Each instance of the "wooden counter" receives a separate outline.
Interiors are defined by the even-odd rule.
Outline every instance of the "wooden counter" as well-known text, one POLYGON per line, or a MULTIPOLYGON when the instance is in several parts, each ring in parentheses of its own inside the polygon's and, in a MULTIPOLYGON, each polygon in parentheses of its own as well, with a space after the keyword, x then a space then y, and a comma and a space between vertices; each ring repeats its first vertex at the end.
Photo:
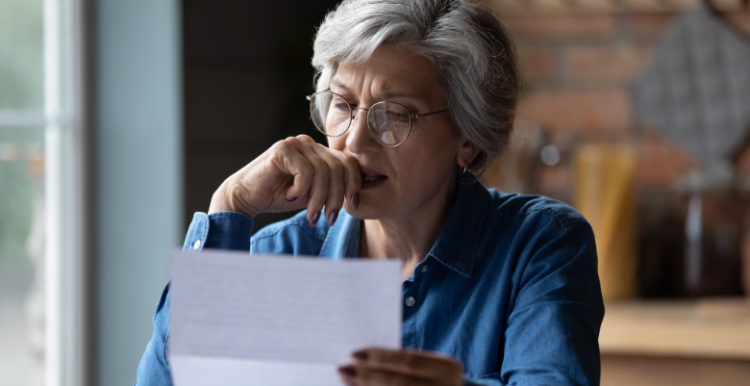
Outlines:
POLYGON ((750 301, 743 299, 713 299, 697 301, 644 301, 612 302, 606 303, 606 312, 599 339, 602 356, 601 386, 715 386, 750 386, 750 301))
POLYGON ((602 355, 628 355, 728 359, 750 360, 750 301, 743 298, 731 298, 694 301, 642 301, 608 302, 599 340, 602 355))

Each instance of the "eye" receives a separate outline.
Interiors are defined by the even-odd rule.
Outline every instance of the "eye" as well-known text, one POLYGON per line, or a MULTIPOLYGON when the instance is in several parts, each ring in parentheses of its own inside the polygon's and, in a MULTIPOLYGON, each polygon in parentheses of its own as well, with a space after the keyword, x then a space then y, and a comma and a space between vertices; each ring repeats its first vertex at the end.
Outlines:
POLYGON ((389 109, 385 112, 389 120, 392 120, 398 122, 404 122, 409 120, 409 116, 403 109, 399 108, 394 108, 396 109, 389 109))
POLYGON ((337 96, 332 99, 331 104, 332 108, 336 110, 343 110, 341 111, 349 110, 349 106, 346 101, 342 98, 337 96))

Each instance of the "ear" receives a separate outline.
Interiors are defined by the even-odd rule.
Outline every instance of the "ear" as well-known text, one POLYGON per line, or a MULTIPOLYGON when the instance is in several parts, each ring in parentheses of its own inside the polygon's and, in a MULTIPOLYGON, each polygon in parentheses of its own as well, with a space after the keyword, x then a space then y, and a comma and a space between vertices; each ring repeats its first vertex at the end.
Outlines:
POLYGON ((459 167, 469 166, 480 153, 480 149, 468 140, 464 139, 457 155, 457 160, 459 167))

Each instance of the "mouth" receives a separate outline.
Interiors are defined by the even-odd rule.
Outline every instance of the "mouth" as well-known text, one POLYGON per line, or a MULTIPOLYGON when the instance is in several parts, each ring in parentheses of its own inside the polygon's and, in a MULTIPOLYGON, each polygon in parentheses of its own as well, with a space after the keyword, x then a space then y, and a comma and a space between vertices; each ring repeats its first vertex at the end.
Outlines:
POLYGON ((374 172, 361 172, 362 184, 362 190, 376 187, 380 185, 385 182, 388 177, 384 175, 374 172))

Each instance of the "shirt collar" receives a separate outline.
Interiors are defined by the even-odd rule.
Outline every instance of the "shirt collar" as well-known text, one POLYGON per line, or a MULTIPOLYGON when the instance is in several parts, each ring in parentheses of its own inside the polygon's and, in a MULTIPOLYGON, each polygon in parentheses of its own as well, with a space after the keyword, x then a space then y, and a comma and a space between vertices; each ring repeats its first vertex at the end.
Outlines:
MULTIPOLYGON (((472 276, 474 264, 478 251, 481 232, 490 198, 487 190, 476 178, 473 174, 465 174, 459 179, 455 201, 446 223, 434 246, 428 254, 441 263, 451 269, 468 278, 472 276)), ((342 210, 336 224, 328 231, 320 252, 320 257, 338 260, 345 258, 358 258, 361 220, 353 217, 342 210)))
POLYGON ((338 220, 329 230, 322 245, 319 256, 335 260, 339 260, 345 258, 357 258, 359 254, 359 249, 360 227, 361 220, 353 217, 342 209, 340 212, 338 220))
POLYGON ((475 261, 478 253, 481 231, 487 211, 490 199, 489 193, 485 186, 471 173, 461 175, 458 184, 457 192, 454 204, 447 221, 434 246, 428 254, 449 268, 468 278, 472 276, 475 261))

